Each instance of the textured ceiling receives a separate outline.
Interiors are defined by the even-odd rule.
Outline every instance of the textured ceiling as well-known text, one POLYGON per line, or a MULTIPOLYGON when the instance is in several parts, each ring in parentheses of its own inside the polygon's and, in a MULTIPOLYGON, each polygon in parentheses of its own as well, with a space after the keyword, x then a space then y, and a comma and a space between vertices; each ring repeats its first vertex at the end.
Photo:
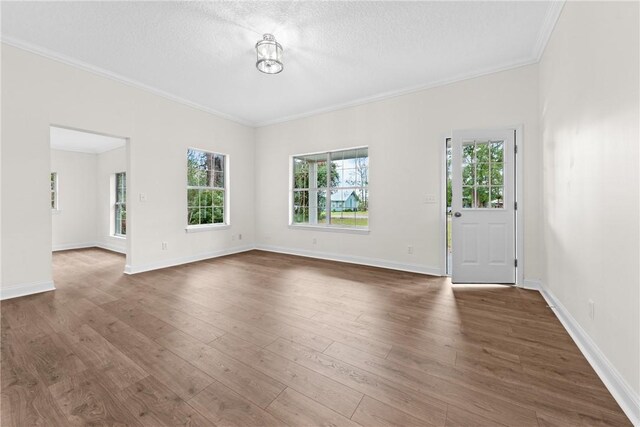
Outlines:
POLYGON ((50 129, 50 145, 52 149, 80 152, 93 154, 97 154, 125 146, 126 142, 125 139, 86 132, 64 128, 51 126, 50 129))
POLYGON ((120 2, 101 1, 81 2, 16 2, 2 1, 2 37, 5 42, 32 50, 144 86, 162 94, 252 125, 259 125, 465 78, 537 61, 557 17, 561 3, 516 1, 430 2, 120 2), (267 32, 273 33, 284 49, 284 71, 277 75, 264 75, 255 69, 255 43, 267 32))

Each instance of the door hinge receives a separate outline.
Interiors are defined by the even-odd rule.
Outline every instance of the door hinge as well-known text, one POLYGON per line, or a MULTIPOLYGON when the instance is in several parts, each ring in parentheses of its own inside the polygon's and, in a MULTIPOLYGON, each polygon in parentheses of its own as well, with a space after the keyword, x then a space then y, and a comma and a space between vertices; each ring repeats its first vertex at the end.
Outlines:
POLYGON ((514 210, 517 210, 518 209, 518 205, 517 202, 518 201, 514 202, 514 210))
POLYGON ((514 145, 514 150, 517 155, 518 152, 518 146, 516 145, 514 145))
POLYGON ((518 261, 516 258, 514 261, 514 266, 517 267, 518 265, 518 261))

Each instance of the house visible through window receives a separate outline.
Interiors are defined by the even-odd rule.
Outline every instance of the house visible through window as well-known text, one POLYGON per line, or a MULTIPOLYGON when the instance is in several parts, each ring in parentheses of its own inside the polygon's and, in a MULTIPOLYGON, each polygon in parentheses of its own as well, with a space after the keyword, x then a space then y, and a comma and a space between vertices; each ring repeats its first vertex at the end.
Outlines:
POLYGON ((126 172, 115 173, 115 221, 114 234, 117 236, 126 236, 126 172))
POLYGON ((51 179, 51 184, 50 182, 51 190, 51 209, 54 210, 58 209, 58 182, 57 173, 55 172, 50 173, 51 179))
POLYGON ((291 221, 292 225, 332 226, 354 228, 368 228, 369 220, 368 209, 369 205, 368 188, 369 159, 368 149, 364 147, 354 149, 293 156, 293 163, 291 221))
POLYGON ((226 155, 214 153, 193 149, 189 149, 187 153, 187 222, 188 226, 223 224, 228 222, 225 211, 226 183, 226 155))

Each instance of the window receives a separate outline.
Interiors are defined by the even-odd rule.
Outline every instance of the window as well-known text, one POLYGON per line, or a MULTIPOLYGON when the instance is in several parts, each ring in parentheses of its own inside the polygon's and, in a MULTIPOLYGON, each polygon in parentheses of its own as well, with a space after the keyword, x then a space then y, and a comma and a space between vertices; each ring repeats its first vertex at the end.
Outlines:
POLYGON ((306 155, 293 156, 293 161, 291 221, 291 225, 304 225, 349 228, 360 228, 367 229, 369 222, 368 209, 369 205, 368 188, 368 176, 369 168, 368 147, 306 155))
POLYGON ((53 210, 57 210, 58 208, 58 180, 57 173, 53 171, 50 175, 50 180, 51 180, 50 184, 51 196, 51 209, 53 210))
POLYGON ((126 172, 115 173, 115 205, 114 203, 115 221, 114 234, 117 236, 126 236, 126 172))
POLYGON ((504 141, 486 141, 464 140, 462 150, 462 208, 483 208, 504 209, 504 204, 503 196, 504 192, 504 141))
POLYGON ((226 193, 226 155, 208 152, 193 149, 189 149, 187 155, 187 226, 226 224, 226 211, 225 207, 226 193))

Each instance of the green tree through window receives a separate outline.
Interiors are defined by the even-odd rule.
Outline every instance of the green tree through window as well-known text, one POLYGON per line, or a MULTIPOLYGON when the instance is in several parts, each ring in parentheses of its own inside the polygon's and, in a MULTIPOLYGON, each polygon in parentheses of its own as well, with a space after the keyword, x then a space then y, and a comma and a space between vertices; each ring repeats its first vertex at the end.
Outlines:
POLYGON ((226 155, 191 149, 187 151, 187 225, 225 224, 225 200, 226 182, 225 171, 226 155))

